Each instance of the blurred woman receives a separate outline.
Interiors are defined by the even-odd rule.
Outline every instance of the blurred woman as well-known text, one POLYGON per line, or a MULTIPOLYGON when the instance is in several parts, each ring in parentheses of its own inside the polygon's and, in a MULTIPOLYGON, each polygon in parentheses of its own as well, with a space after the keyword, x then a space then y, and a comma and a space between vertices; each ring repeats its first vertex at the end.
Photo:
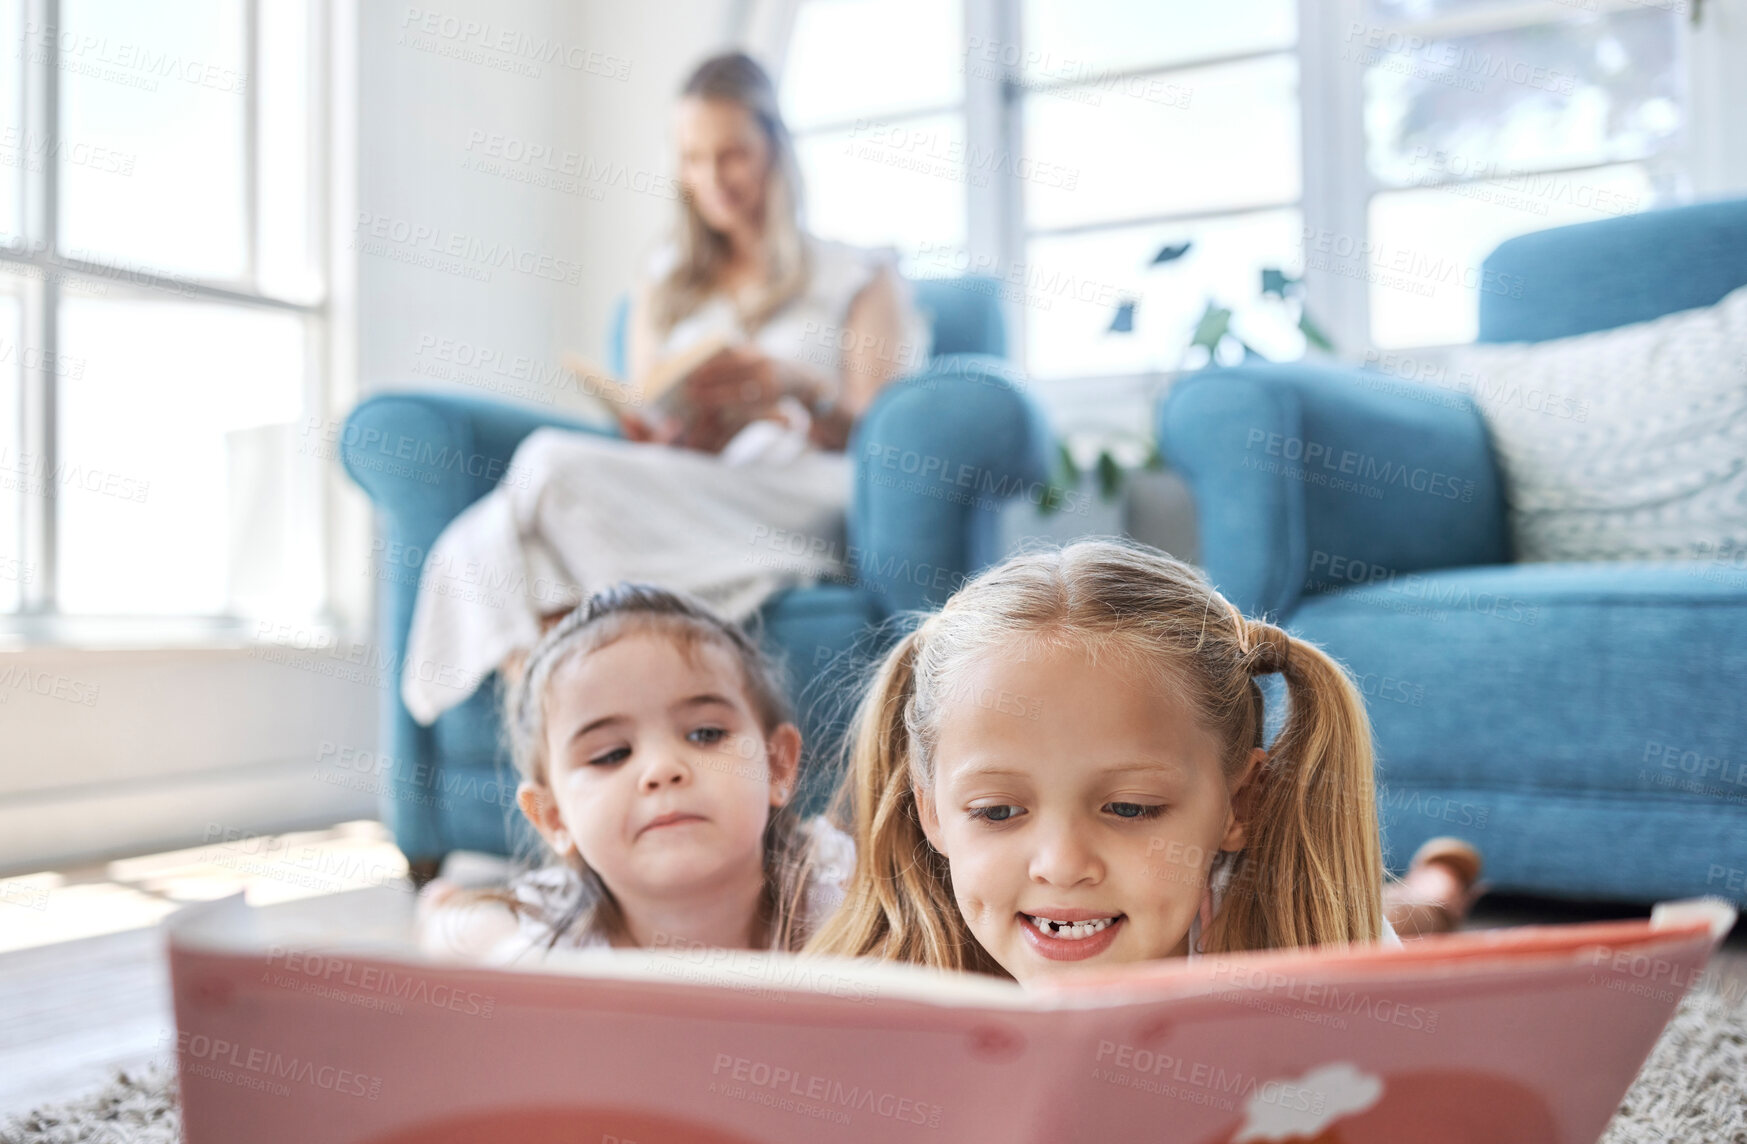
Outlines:
POLYGON ((843 452, 855 422, 889 381, 927 359, 927 332, 890 255, 818 239, 801 227, 801 184, 793 146, 768 76, 749 56, 731 52, 702 62, 683 87, 677 111, 679 223, 673 238, 656 251, 634 296, 629 320, 630 400, 687 361, 674 406, 627 407, 620 415, 622 438, 546 427, 522 441, 500 486, 450 521, 425 562, 403 667, 402 696, 415 719, 426 724, 470 695, 491 669, 515 667, 547 623, 605 584, 632 579, 695 594, 731 620, 745 619, 776 591, 840 573, 852 465, 843 452))

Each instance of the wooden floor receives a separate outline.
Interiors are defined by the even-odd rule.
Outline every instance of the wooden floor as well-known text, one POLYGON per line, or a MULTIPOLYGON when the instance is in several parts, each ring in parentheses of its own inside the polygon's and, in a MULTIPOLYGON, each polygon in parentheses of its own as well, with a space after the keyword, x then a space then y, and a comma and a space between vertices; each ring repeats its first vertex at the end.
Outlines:
MULTIPOLYGON (((151 925, 0 953, 0 1116, 79 1095, 104 1083, 115 1069, 140 1065, 154 1058, 172 1060, 173 1022, 164 952, 158 929, 151 925)), ((1642 915, 1643 911, 1616 905, 1587 905, 1521 898, 1494 897, 1481 901, 1468 928, 1573 922, 1642 915)), ((1708 984, 1736 1002, 1747 995, 1747 923, 1738 925, 1713 964, 1717 974, 1708 984)))

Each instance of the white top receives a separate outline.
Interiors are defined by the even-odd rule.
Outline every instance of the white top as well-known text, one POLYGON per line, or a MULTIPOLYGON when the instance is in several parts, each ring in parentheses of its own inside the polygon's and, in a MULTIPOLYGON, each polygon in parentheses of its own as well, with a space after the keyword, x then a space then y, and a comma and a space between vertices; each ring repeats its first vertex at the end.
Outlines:
MULTIPOLYGON (((854 300, 882 268, 890 266, 896 271, 896 252, 889 250, 873 250, 806 235, 804 239, 811 266, 806 288, 767 319, 756 331, 748 333, 730 297, 718 291, 671 328, 659 349, 662 356, 679 352, 709 336, 752 342, 772 358, 802 362, 834 382, 841 383, 842 351, 849 339, 843 328, 854 300)), ((928 324, 914 305, 906 305, 902 336, 897 345, 872 347, 876 353, 901 363, 899 376, 919 369, 928 357, 930 336, 928 324)), ((649 281, 657 281, 673 267, 678 250, 670 243, 657 249, 649 264, 649 281)))
MULTIPOLYGON (((1194 960, 1203 955, 1200 949, 1202 934, 1219 908, 1233 873, 1233 865, 1238 852, 1221 850, 1216 856, 1211 867, 1208 891, 1204 896, 1201 908, 1190 924, 1188 960, 1194 960)), ((1382 921, 1383 934, 1379 944, 1385 947, 1402 947, 1403 943, 1385 916, 1382 921)))
MULTIPOLYGON (((576 908, 585 889, 579 874, 568 865, 554 865, 520 874, 510 881, 510 888, 523 908, 518 911, 518 933, 498 944, 486 958, 495 964, 514 962, 534 950, 544 950, 551 940, 553 925, 576 908)), ((847 881, 854 868, 855 847, 852 839, 820 815, 802 824, 803 844, 813 857, 803 903, 806 930, 815 931, 844 900, 847 881)), ((612 948, 607 936, 592 926, 573 924, 557 941, 555 948, 571 950, 612 948)), ((779 950, 773 938, 772 950, 779 950)))

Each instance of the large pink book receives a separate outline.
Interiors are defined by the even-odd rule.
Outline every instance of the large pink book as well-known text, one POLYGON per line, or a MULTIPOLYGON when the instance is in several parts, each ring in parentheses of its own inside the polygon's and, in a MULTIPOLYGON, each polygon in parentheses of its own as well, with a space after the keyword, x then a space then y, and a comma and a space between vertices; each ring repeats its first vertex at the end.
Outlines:
POLYGON ((237 897, 184 910, 168 924, 185 1135, 189 1144, 457 1144, 753 1144, 1167 1142, 1594 1144, 1684 994, 1735 920, 1734 907, 1713 898, 1663 904, 1647 920, 1483 931, 1411 941, 1403 948, 1269 953, 1128 966, 1038 987, 904 966, 724 950, 570 952, 525 969, 476 968, 419 954, 407 894, 378 889, 251 910, 237 897))

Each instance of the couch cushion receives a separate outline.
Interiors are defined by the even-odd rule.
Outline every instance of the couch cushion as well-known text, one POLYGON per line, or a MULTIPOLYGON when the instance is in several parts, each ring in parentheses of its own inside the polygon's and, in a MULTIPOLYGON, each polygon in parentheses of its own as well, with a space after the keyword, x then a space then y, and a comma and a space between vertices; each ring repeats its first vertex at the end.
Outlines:
POLYGON ((1380 782, 1389 786, 1637 797, 1697 804, 1731 803, 1747 825, 1747 569, 1721 560, 1667 563, 1550 564, 1485 567, 1388 576, 1354 587, 1307 596, 1289 619, 1289 631, 1317 643, 1350 668, 1365 694, 1376 736, 1380 782))
POLYGON ((1699 559, 1720 551, 1747 550, 1747 289, 1744 285, 1716 304, 1614 329, 1531 344, 1473 345, 1450 350, 1445 366, 1474 396, 1486 419, 1505 481, 1516 561, 1664 560, 1699 559))

